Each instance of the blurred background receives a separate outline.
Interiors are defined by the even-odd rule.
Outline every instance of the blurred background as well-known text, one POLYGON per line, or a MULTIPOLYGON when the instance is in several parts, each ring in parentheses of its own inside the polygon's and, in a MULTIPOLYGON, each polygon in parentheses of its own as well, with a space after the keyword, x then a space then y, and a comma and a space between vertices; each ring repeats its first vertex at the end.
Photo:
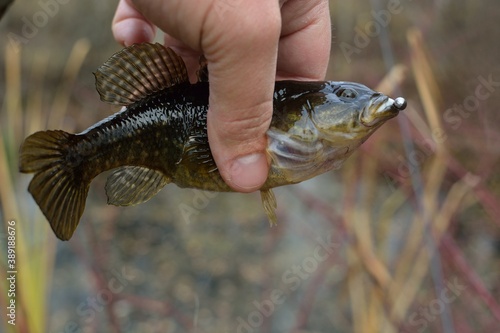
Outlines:
POLYGON ((111 35, 110 25, 117 1, 16 0, 0 22, 0 201, 0 265, 0 332, 301 332, 500 332, 500 112, 500 51, 498 21, 500 5, 496 0, 383 1, 353 0, 331 0, 333 43, 328 79, 360 82, 395 97, 405 96, 409 108, 382 127, 340 169, 300 184, 276 189, 279 225, 270 229, 258 194, 216 194, 168 186, 147 203, 125 209, 106 205, 104 188, 106 173, 93 181, 80 225, 70 242, 60 242, 26 190, 32 175, 18 174, 18 148, 25 137, 38 130, 53 128, 77 133, 118 110, 99 101, 92 72, 120 48, 111 35), (16 221, 16 326, 8 324, 7 221, 16 221))

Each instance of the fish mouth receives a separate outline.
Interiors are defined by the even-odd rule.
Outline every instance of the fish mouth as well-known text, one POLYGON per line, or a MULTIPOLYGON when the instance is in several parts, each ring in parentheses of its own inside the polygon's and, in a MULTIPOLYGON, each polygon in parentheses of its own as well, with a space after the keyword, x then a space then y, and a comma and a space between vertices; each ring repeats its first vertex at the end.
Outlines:
POLYGON ((398 113, 406 108, 407 104, 405 99, 401 97, 394 99, 386 96, 379 93, 375 93, 372 97, 367 105, 361 114, 360 121, 364 126, 368 127, 372 127, 380 124, 385 121, 398 115, 398 113))

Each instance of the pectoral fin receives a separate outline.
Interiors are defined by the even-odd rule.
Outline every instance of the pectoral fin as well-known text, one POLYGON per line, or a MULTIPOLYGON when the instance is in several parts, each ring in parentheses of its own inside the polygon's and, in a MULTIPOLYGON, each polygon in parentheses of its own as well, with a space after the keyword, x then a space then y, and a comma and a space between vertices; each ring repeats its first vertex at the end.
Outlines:
POLYGON ((161 190, 164 186, 170 182, 169 178, 159 171, 139 166, 126 166, 118 169, 109 176, 105 187, 108 198, 108 204, 111 204, 119 206, 125 206, 138 204, 147 201, 161 190))
POLYGON ((268 189, 269 190, 261 190, 260 192, 263 206, 269 220, 270 226, 278 225, 277 224, 277 220, 276 211, 277 205, 275 196, 272 190, 268 189))
POLYGON ((192 133, 184 145, 182 154, 181 159, 178 164, 192 165, 196 166, 201 169, 205 169, 208 173, 217 171, 217 166, 214 160, 209 146, 207 134, 206 132, 199 132, 197 133, 192 133))

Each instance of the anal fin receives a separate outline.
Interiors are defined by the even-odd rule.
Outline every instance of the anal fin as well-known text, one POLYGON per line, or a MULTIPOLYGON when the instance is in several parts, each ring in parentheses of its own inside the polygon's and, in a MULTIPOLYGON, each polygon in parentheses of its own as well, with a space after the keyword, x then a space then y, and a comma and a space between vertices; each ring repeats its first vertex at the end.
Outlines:
POLYGON ((269 190, 261 190, 260 192, 263 206, 269 220, 270 226, 274 226, 277 225, 277 221, 276 210, 277 206, 276 199, 274 193, 271 189, 267 189, 269 190))
POLYGON ((126 166, 120 168, 115 171, 108 177, 105 188, 108 199, 108 204, 112 204, 118 206, 125 206, 138 204, 147 201, 161 190, 164 186, 170 182, 169 178, 165 176, 162 172, 144 167, 138 166, 126 166))

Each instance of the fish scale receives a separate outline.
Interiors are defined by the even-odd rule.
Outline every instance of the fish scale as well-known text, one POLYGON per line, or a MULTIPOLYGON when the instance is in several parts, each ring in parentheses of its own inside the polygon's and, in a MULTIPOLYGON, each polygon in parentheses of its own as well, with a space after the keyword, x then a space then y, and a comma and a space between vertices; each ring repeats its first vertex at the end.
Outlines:
MULTIPOLYGON (((199 69, 199 81, 193 84, 189 83, 187 71, 183 61, 174 51, 159 44, 134 44, 115 54, 95 72, 96 88, 102 101, 117 105, 124 105, 124 109, 77 134, 70 134, 60 130, 39 131, 29 136, 20 147, 19 172, 35 173, 28 189, 49 222, 56 236, 63 241, 71 238, 83 213, 90 183, 100 173, 112 169, 105 186, 109 204, 124 206, 138 204, 148 200, 169 183, 184 187, 215 191, 232 191, 220 175, 210 149, 207 132, 207 115, 210 89, 206 64, 199 69)), ((270 164, 270 171, 267 180, 260 190, 264 209, 271 224, 276 224, 276 200, 271 188, 297 183, 339 167, 365 140, 385 122, 395 116, 407 106, 405 100, 400 97, 394 100, 363 85, 351 82, 317 81, 313 82, 279 81, 275 83, 271 124, 267 133, 268 145, 266 150, 270 164)))

